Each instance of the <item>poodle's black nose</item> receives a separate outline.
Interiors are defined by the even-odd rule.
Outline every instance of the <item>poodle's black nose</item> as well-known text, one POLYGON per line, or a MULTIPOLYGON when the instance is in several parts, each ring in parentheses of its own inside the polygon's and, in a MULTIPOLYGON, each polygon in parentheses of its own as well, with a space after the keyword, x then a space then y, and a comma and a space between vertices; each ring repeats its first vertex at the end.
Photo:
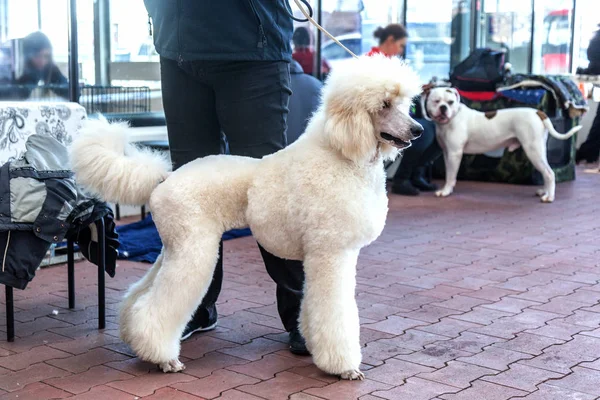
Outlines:
POLYGON ((424 130, 424 128, 418 123, 413 123, 411 126, 410 131, 413 137, 413 139, 418 139, 416 138, 420 137, 424 130))

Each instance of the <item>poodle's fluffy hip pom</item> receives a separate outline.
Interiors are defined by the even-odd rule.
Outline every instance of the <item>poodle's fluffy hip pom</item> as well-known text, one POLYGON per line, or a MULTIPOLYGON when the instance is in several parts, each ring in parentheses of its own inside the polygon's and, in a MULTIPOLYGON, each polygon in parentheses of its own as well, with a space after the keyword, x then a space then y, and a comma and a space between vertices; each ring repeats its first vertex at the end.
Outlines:
POLYGON ((110 123, 103 118, 96 120, 88 120, 84 121, 81 129, 70 148, 70 156, 71 168, 75 173, 78 184, 106 201, 131 205, 142 205, 147 203, 151 194, 159 183, 166 179, 171 169, 170 163, 165 156, 158 152, 147 149, 142 149, 130 144, 128 140, 128 127, 126 123, 110 123))

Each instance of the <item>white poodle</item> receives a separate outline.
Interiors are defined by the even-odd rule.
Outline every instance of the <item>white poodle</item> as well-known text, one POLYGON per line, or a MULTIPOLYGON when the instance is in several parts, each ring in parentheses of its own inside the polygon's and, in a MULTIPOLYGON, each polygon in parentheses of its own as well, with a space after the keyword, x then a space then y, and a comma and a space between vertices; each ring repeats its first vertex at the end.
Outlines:
POLYGON ((256 240, 267 250, 281 258, 303 260, 306 279, 299 326, 316 365, 325 372, 347 379, 362 379, 358 311, 354 297, 356 265, 360 249, 375 240, 383 230, 388 210, 383 160, 392 158, 422 132, 422 127, 407 115, 412 97, 419 92, 419 78, 399 60, 377 56, 360 58, 333 72, 324 88, 321 107, 312 118, 304 135, 294 144, 261 160, 234 156, 211 156, 196 160, 169 174, 168 162, 156 154, 128 145, 126 125, 88 120, 71 149, 72 165, 79 183, 109 201, 135 205, 149 203, 164 246, 161 256, 145 276, 130 289, 124 300, 120 314, 120 336, 142 359, 159 364, 163 371, 181 371, 185 366, 178 360, 182 331, 208 289, 216 262, 221 235, 228 229, 250 227, 256 240))

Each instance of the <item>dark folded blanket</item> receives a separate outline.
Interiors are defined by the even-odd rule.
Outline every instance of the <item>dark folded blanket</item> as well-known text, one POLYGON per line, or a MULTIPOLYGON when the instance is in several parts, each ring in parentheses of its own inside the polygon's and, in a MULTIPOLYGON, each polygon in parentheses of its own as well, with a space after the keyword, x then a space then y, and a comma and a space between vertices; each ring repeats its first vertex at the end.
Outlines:
MULTIPOLYGON (((116 229, 119 234, 120 247, 119 248, 119 259, 124 259, 134 261, 140 261, 154 263, 161 252, 162 246, 161 240, 150 213, 145 219, 134 223, 117 227, 116 229)), ((239 230, 233 230, 226 232, 223 236, 223 240, 228 240, 251 235, 250 229, 241 229, 239 230)), ((202 241, 202 238, 197 239, 202 241)))
POLYGON ((544 88, 552 93, 556 99, 558 104, 563 110, 571 112, 573 110, 587 111, 588 107, 587 101, 572 78, 568 76, 552 75, 545 76, 541 75, 533 75, 517 74, 510 78, 504 87, 498 88, 499 92, 512 89, 523 88, 531 88, 536 86, 544 88))

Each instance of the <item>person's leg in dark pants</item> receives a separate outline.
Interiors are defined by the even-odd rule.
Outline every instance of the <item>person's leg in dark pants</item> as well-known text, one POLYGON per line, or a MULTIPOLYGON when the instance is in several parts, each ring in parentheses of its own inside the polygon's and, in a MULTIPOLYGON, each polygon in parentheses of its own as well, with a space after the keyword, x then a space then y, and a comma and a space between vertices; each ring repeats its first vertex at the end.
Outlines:
MULTIPOLYGON (((196 78, 191 64, 185 63, 180 67, 176 61, 161 58, 161 73, 163 101, 169 140, 170 152, 174 170, 187 163, 204 156, 218 154, 222 151, 221 130, 216 113, 215 94, 212 88, 196 78)), ((214 328, 217 320, 216 301, 221 290, 223 275, 222 258, 219 257, 210 287, 201 304, 183 334, 184 339, 188 337, 195 332, 214 328)), ((222 255, 222 242, 219 251, 222 255)))
POLYGON ((600 105, 598 108, 588 136, 584 143, 580 147, 578 151, 577 150, 576 161, 579 162, 585 160, 586 162, 591 163, 598 161, 600 154, 600 105))
MULTIPOLYGON (((288 109, 288 101, 291 94, 289 71, 289 65, 284 62, 239 62, 235 63, 207 63, 207 76, 211 81, 217 95, 217 113, 221 127, 227 138, 230 154, 259 158, 277 151, 285 147, 287 143, 285 134, 288 109)), ((277 298, 278 310, 285 329, 290 333, 290 343, 292 351, 300 353, 306 352, 305 346, 301 337, 298 333, 298 321, 304 278, 302 262, 282 259, 271 254, 261 247, 261 253, 268 273, 277 285, 277 298)))
POLYGON ((412 145, 404 151, 401 162, 393 178, 392 191, 393 193, 405 195, 419 195, 419 190, 432 191, 436 189, 435 185, 431 184, 425 179, 424 174, 425 168, 428 163, 432 161, 431 158, 435 153, 429 149, 438 146, 435 137, 435 126, 430 121, 424 120, 416 120, 423 126, 424 130, 420 138, 416 140, 412 141, 412 145))

